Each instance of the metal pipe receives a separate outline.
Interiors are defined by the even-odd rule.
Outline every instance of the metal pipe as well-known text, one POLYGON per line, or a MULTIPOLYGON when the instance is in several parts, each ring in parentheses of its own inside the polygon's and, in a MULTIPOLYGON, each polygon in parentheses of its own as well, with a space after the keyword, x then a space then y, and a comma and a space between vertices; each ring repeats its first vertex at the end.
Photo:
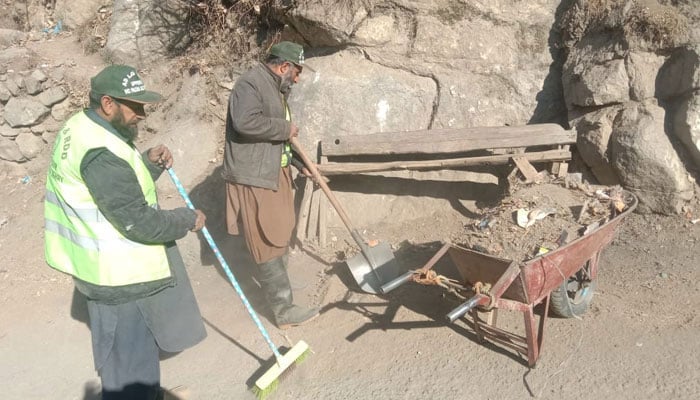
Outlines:
POLYGON ((410 281, 415 272, 413 271, 409 271, 381 286, 381 292, 385 294, 393 290, 407 282, 410 281))
POLYGON ((421 268, 415 271, 409 271, 382 286, 381 287, 381 292, 385 294, 411 280, 411 277, 416 274, 422 274, 430 269, 438 262, 440 258, 444 256, 449 249, 451 245, 450 243, 446 241, 438 252, 421 268))
POLYGON ((450 322, 454 322, 454 321, 462 316, 478 305, 482 305, 487 304, 490 300, 488 296, 481 294, 477 294, 448 313, 446 317, 450 322))

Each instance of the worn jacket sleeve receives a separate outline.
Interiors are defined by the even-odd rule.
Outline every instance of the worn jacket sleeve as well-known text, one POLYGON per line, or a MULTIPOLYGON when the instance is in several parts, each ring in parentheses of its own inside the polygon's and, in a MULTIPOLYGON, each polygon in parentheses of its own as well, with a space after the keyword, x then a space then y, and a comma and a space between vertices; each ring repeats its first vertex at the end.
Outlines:
MULTIPOLYGON (((171 210, 154 209, 147 204, 135 173, 127 162, 118 157, 105 148, 90 150, 83 159, 81 163, 81 174, 97 206, 109 222, 128 239, 143 243, 165 243, 182 238, 194 227, 196 215, 193 211, 186 208, 179 208, 171 210)), ((153 174, 154 170, 149 167, 153 174)))
POLYGON ((253 142, 260 141, 284 141, 289 139, 291 124, 283 116, 279 118, 271 117, 266 115, 266 105, 262 102, 267 101, 282 102, 281 97, 264 99, 261 91, 256 89, 251 81, 247 80, 239 80, 231 93, 229 104, 229 111, 231 118, 232 125, 236 132, 245 140, 253 142))

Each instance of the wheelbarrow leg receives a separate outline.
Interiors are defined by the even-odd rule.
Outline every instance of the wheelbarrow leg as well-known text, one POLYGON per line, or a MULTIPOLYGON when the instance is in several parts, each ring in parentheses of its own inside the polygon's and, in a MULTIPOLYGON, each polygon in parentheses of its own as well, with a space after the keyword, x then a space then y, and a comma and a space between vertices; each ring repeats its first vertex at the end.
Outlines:
POLYGON ((544 303, 544 311, 539 320, 537 331, 535 331, 535 320, 534 305, 528 305, 523 313, 525 326, 527 347, 528 363, 529 367, 534 367, 540 355, 540 350, 542 347, 544 335, 544 329, 549 307, 549 294, 543 299, 544 303))
POLYGON ((545 305, 543 315, 540 317, 538 333, 538 353, 540 353, 542 348, 544 336, 544 328, 546 320, 548 316, 548 313, 550 301, 550 295, 547 295, 545 299, 543 300, 545 305))
POLYGON ((484 335, 480 327, 480 320, 477 309, 473 309, 471 310, 471 314, 474 324, 474 329, 478 339, 479 343, 483 343, 484 339, 484 335))
POLYGON ((532 305, 528 305, 526 309, 523 313, 525 326, 527 347, 527 351, 528 363, 529 367, 534 367, 538 357, 539 348, 538 347, 538 336, 535 330, 535 325, 534 314, 532 305))

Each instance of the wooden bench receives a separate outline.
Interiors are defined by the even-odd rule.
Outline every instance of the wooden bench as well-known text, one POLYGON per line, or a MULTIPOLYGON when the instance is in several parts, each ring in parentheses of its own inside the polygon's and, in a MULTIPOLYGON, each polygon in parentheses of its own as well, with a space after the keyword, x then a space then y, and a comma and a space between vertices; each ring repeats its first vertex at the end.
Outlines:
MULTIPOLYGON (((552 174, 562 176, 567 173, 568 166, 567 161, 571 159, 570 145, 576 143, 576 131, 567 130, 556 124, 534 124, 522 126, 481 127, 380 133, 364 135, 340 136, 320 141, 318 170, 325 176, 371 173, 387 171, 410 170, 422 171, 448 169, 466 169, 485 166, 506 166, 493 169, 499 177, 499 184, 507 184, 507 179, 517 171, 521 172, 527 181, 536 180, 539 174, 532 164, 547 163, 552 174)), ((326 210, 325 197, 319 194, 318 190, 311 194, 312 185, 309 181, 302 200, 297 236, 301 240, 318 237, 320 246, 325 246, 325 226, 326 210)))

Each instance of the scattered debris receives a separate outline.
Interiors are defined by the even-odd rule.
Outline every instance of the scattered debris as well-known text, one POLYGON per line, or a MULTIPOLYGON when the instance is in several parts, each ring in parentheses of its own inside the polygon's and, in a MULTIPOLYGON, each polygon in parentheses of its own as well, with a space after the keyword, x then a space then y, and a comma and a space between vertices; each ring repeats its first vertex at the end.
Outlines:
POLYGON ((529 211, 522 208, 517 210, 517 224, 523 228, 527 228, 534 224, 535 222, 543 219, 549 215, 555 214, 556 210, 552 208, 542 209, 536 209, 529 211))
POLYGON ((626 208, 624 192, 620 187, 595 186, 580 182, 579 177, 567 176, 563 178, 549 177, 540 184, 523 184, 513 189, 508 197, 504 198, 498 206, 481 210, 483 217, 473 224, 465 226, 466 234, 463 238, 452 238, 455 244, 498 257, 518 261, 525 261, 554 250, 576 239, 593 231, 626 208), (492 223, 499 220, 500 224, 492 223))

